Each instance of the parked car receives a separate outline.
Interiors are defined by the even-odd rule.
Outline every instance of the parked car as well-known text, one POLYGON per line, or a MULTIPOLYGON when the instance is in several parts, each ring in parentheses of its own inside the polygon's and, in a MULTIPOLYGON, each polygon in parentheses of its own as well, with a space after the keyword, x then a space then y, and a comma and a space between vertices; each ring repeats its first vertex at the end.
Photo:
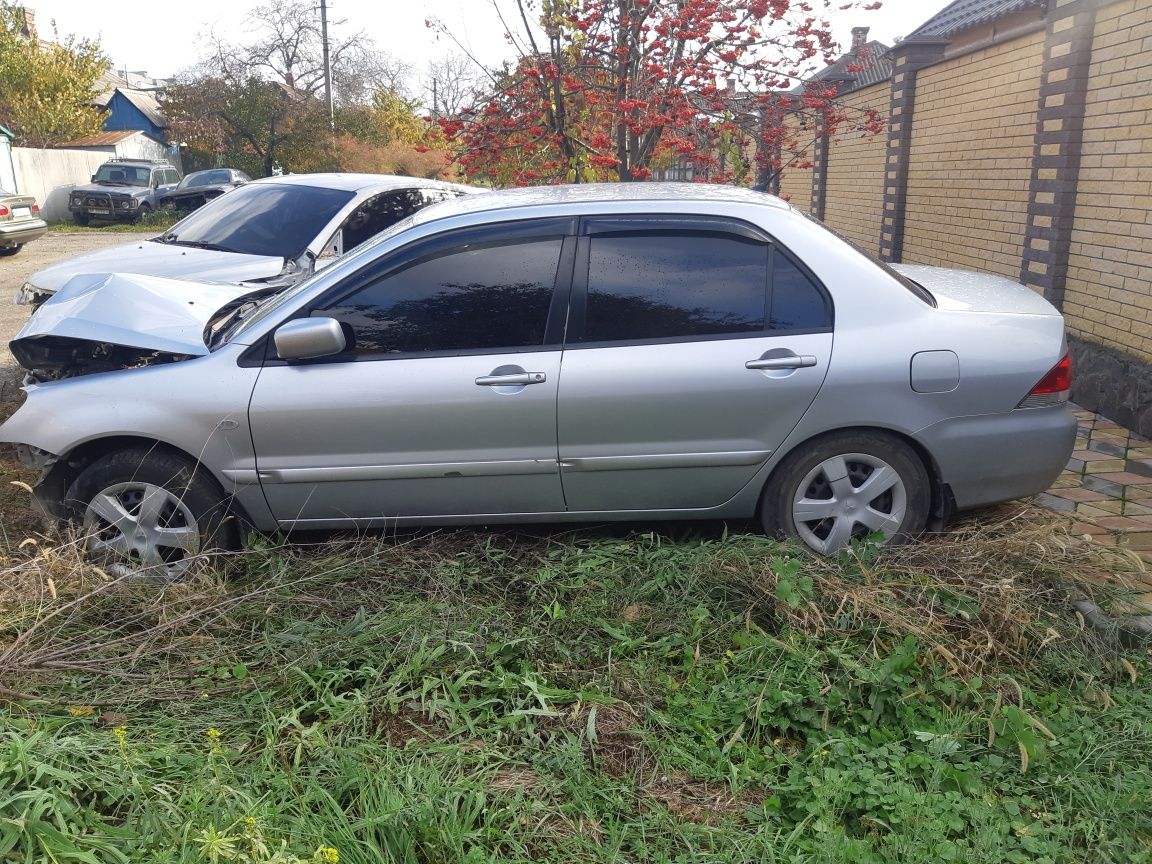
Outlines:
POLYGON ((112 159, 100 166, 91 178, 91 185, 76 186, 69 194, 69 210, 75 223, 84 226, 92 221, 113 222, 122 221, 137 222, 156 210, 171 191, 175 189, 181 179, 179 171, 169 163, 149 160, 129 159, 112 159))
MULTIPOLYGON (((481 189, 419 178, 365 174, 312 174, 275 177, 254 181, 208 203, 154 239, 129 243, 72 258, 34 273, 19 291, 15 302, 36 305, 64 286, 73 276, 97 273, 135 273, 210 282, 245 283, 248 291, 260 288, 282 289, 297 282, 420 208, 481 189)), ((198 288, 188 288, 192 297, 198 288)))
POLYGON ((17 254, 26 244, 43 236, 47 230, 47 224, 39 216, 40 209, 36 201, 35 197, 15 194, 0 188, 0 258, 17 254))
POLYGON ((627 184, 523 189, 459 198, 422 210, 311 278, 256 305, 200 294, 178 281, 146 280, 148 327, 118 329, 117 281, 144 277, 97 277, 50 300, 10 346, 25 368, 49 359, 59 367, 90 347, 55 331, 65 319, 100 353, 124 349, 127 368, 31 386, 24 405, 0 430, 0 440, 17 443, 25 463, 44 472, 35 494, 51 514, 83 524, 97 553, 126 557, 176 577, 205 549, 236 544, 241 523, 259 530, 671 518, 747 518, 826 554, 870 533, 901 541, 948 513, 1041 492, 1057 477, 1072 450, 1076 422, 1067 407, 1070 379, 1062 316, 1040 296, 1002 277, 927 267, 890 268, 875 262, 777 198, 746 190, 690 184, 627 184))
POLYGON ((161 206, 169 206, 178 211, 192 211, 202 206, 208 201, 251 181, 248 175, 236 169, 224 168, 218 168, 199 171, 186 175, 177 187, 165 199, 161 206))

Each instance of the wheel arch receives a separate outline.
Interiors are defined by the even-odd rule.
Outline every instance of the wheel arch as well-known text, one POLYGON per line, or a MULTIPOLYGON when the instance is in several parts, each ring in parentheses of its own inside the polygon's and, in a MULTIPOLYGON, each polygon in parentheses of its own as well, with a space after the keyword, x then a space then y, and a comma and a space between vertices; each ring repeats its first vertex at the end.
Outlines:
POLYGON ((826 430, 799 441, 786 449, 764 479, 756 507, 756 518, 761 517, 766 498, 773 482, 792 455, 809 445, 837 435, 864 433, 884 435, 895 439, 908 446, 921 461, 929 478, 931 503, 929 517, 929 530, 939 530, 956 509, 950 487, 943 477, 940 467, 935 458, 923 444, 907 432, 889 427, 870 425, 851 425, 826 430))
POLYGON ((201 473, 219 487, 230 514, 250 525, 252 520, 235 495, 230 494, 218 477, 199 459, 190 453, 170 443, 144 436, 128 435, 114 435, 95 438, 81 443, 57 459, 37 485, 37 498, 50 515, 61 520, 66 518, 63 507, 67 491, 79 474, 96 461, 110 454, 131 449, 138 449, 165 453, 188 462, 195 472, 201 473))

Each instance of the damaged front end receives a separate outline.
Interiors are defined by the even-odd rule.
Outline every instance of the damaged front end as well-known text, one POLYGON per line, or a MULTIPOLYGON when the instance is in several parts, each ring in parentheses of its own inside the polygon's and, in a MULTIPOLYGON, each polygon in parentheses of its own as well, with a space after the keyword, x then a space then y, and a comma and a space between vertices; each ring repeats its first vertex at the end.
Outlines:
POLYGON ((141 367, 190 359, 193 355, 154 351, 102 342, 46 335, 13 341, 10 346, 13 355, 19 365, 27 371, 23 379, 24 386, 79 376, 141 367))
POLYGON ((14 358, 27 372, 25 386, 61 379, 182 361, 210 353, 204 337, 214 319, 252 293, 252 289, 235 285, 207 284, 132 274, 95 274, 75 277, 40 307, 9 346, 14 358))

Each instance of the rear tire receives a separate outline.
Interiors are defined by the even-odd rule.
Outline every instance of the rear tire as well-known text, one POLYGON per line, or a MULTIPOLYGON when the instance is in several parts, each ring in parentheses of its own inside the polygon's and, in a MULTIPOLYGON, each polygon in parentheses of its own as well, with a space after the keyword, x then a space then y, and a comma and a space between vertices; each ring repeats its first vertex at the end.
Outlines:
POLYGON ((922 531, 927 523, 931 502, 931 481, 921 458, 907 443, 892 435, 877 431, 833 433, 800 446, 785 458, 768 481, 761 503, 760 520, 769 535, 795 538, 818 554, 831 554, 878 531, 883 534, 886 544, 900 544, 922 531))
POLYGON ((133 569, 144 575, 170 581, 183 577, 207 551, 239 549, 239 534, 235 519, 229 517, 225 493, 207 472, 188 459, 157 450, 133 449, 105 455, 80 472, 66 493, 64 505, 68 518, 83 529, 90 556, 101 563, 133 569))

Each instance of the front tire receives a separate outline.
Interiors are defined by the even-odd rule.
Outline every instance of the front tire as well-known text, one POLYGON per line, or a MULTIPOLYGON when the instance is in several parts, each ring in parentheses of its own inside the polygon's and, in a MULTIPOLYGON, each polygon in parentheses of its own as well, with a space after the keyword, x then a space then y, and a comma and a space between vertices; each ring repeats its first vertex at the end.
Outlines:
POLYGON ((918 454, 900 438, 881 432, 862 431, 835 433, 802 445, 786 457, 771 477, 761 503, 761 522, 770 535, 796 538, 818 554, 831 554, 878 531, 886 544, 901 543, 925 529, 931 502, 931 485, 928 473, 918 454))
POLYGON ((87 213, 81 212, 75 212, 72 215, 73 221, 77 226, 86 227, 90 224, 90 217, 87 213))
POLYGON ((153 450, 133 449, 110 454, 97 460, 82 471, 68 489, 64 506, 71 520, 82 528, 90 556, 101 563, 116 564, 169 581, 183 577, 206 552, 239 548, 239 538, 234 518, 229 518, 224 490, 204 470, 186 458, 153 450))
POLYGON ((0 257, 10 257, 18 254, 23 247, 23 244, 22 244, 11 247, 0 248, 0 257))
POLYGON ((147 220, 150 216, 152 212, 151 206, 145 203, 138 208, 137 213, 133 221, 133 222, 138 224, 147 220))

